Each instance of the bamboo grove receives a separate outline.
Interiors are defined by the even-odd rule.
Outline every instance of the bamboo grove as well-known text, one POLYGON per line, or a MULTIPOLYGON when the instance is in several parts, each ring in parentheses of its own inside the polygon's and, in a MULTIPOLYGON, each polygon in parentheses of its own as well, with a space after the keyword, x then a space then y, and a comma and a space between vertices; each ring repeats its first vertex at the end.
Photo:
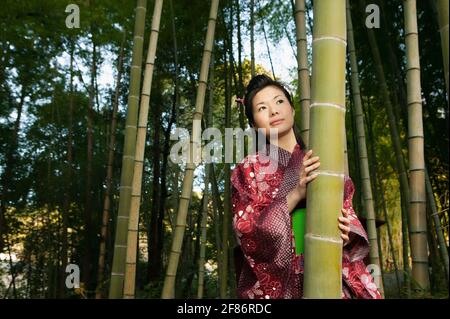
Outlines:
POLYGON ((265 73, 284 82, 293 95, 296 121, 306 145, 320 155, 322 163, 318 178, 308 187, 308 212, 305 254, 305 298, 340 298, 342 289, 340 280, 342 245, 335 222, 320 223, 324 220, 335 220, 342 205, 343 175, 350 174, 356 186, 353 205, 368 234, 370 253, 366 263, 374 268, 373 276, 384 298, 448 298, 449 178, 448 127, 448 0, 332 0, 250 1, 234 0, 186 1, 160 0, 110 1, 104 0, 72 1, 80 10, 80 27, 69 27, 67 5, 62 1, 5 1, 0 16, 0 292, 1 298, 236 298, 235 237, 232 228, 231 186, 230 177, 236 162, 224 162, 224 149, 211 164, 202 161, 203 131, 211 126, 221 131, 224 146, 231 140, 224 128, 247 128, 243 106, 237 103, 252 75, 265 73), (174 162, 171 151, 178 141, 174 134, 188 139, 186 161, 174 162), (67 287, 68 266, 80 268, 80 286, 67 287))

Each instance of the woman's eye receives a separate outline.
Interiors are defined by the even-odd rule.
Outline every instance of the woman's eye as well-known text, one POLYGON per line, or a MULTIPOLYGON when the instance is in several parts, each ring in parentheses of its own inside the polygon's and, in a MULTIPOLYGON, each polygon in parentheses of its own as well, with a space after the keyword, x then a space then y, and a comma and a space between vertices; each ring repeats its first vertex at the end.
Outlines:
POLYGON ((285 101, 281 99, 277 101, 277 104, 280 104, 284 102, 285 101))
POLYGON ((258 111, 264 110, 266 107, 264 106, 262 106, 258 108, 258 111))

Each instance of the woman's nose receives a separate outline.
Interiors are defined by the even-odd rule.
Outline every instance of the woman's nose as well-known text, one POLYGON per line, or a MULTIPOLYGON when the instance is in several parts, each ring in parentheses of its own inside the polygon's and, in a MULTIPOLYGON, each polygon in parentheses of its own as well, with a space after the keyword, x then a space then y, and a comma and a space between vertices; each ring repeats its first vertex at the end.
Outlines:
POLYGON ((277 110, 275 108, 271 107, 271 115, 274 115, 279 114, 277 110))

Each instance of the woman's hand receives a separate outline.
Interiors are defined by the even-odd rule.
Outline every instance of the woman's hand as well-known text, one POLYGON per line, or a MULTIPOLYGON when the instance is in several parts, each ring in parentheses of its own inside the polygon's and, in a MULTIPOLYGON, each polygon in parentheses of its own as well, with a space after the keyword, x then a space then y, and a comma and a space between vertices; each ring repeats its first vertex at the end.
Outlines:
POLYGON ((341 236, 342 240, 343 238, 344 244, 342 245, 346 246, 350 241, 349 235, 350 231, 350 221, 347 216, 348 216, 348 212, 346 209, 342 208, 342 212, 343 216, 340 216, 338 219, 339 223, 339 227, 342 233, 341 236))
POLYGON ((306 188, 307 184, 318 176, 318 174, 309 174, 317 169, 320 165, 319 156, 311 157, 313 152, 312 150, 309 150, 304 157, 300 171, 299 183, 296 188, 299 197, 299 201, 300 201, 306 198, 306 188))

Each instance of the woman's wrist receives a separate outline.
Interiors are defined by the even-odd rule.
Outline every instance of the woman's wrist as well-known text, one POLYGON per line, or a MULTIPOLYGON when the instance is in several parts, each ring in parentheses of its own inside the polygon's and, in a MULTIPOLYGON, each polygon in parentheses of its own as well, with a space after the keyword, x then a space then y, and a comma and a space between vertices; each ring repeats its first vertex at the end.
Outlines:
POLYGON ((297 188, 295 188, 290 192, 288 193, 287 197, 288 207, 290 212, 293 210, 302 199, 302 198, 301 194, 297 188))

